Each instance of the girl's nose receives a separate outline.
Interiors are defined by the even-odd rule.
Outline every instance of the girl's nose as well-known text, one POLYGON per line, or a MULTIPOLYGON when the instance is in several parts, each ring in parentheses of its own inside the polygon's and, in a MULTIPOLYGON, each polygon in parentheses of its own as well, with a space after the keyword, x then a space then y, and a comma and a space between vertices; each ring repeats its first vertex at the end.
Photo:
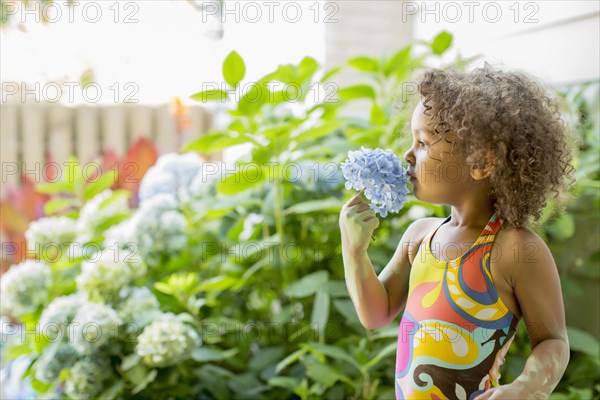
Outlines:
POLYGON ((412 146, 405 152, 403 157, 405 161, 409 164, 414 164, 414 162, 410 162, 413 160, 412 146))

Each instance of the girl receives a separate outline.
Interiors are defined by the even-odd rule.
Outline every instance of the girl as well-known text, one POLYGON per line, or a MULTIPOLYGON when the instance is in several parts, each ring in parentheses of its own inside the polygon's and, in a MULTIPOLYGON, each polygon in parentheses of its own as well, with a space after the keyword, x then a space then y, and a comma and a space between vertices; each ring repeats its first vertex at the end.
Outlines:
POLYGON ((446 218, 422 218, 411 224, 404 233, 392 259, 377 277, 366 252, 372 233, 379 225, 378 219, 358 192, 342 208, 339 221, 346 283, 361 322, 368 330, 385 327, 403 311, 399 326, 395 378, 396 399, 509 399, 546 398, 558 384, 570 359, 560 282, 553 256, 541 238, 526 227, 530 219, 539 220, 549 192, 569 191, 574 181, 568 130, 559 113, 564 104, 526 75, 495 70, 487 64, 469 73, 433 69, 424 73, 418 84, 420 99, 411 117, 413 144, 404 155, 415 198, 430 203, 451 205, 451 214, 446 218), (525 321, 532 350, 521 375, 511 384, 499 385, 499 370, 521 317, 525 321))

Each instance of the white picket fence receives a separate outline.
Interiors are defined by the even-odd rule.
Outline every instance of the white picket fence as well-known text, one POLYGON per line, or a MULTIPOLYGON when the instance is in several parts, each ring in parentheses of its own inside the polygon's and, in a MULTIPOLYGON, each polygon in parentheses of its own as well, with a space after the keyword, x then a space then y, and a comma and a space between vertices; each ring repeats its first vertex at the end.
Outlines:
MULTIPOLYGON (((156 146, 159 154, 175 151, 182 145, 208 131, 212 125, 212 115, 200 106, 193 106, 188 108, 189 125, 178 134, 176 120, 169 104, 154 106, 139 105, 81 106, 71 107, 55 104, 2 103, 0 107, 0 158, 2 165, 2 186, 18 186, 21 182, 21 173, 29 171, 39 171, 44 164, 50 160, 61 165, 72 155, 76 155, 81 163, 91 162, 105 152, 111 150, 119 156, 125 155, 128 146, 139 137, 149 138, 156 146)), ((204 157, 211 161, 222 160, 222 153, 204 157)))

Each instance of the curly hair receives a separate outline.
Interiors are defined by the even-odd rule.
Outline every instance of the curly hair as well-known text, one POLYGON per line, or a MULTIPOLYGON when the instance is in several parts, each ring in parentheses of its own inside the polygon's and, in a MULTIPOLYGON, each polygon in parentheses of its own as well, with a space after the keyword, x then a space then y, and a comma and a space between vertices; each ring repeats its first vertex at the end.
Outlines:
MULTIPOLYGON (((540 219, 551 191, 555 193, 555 199, 563 193, 568 194, 575 185, 574 168, 571 164, 578 139, 573 124, 566 122, 564 117, 574 117, 567 103, 551 89, 524 72, 506 72, 493 68, 486 62, 482 68, 477 68, 470 72, 460 72, 451 70, 431 69, 423 72, 417 87, 426 110, 424 115, 430 115, 434 133, 440 140, 449 132, 456 133, 456 143, 462 154, 466 156, 465 161, 481 167, 489 167, 491 173, 488 177, 491 188, 490 196, 493 201, 495 210, 508 228, 519 228, 540 219)), ((566 199, 557 199, 556 204, 559 208, 566 203, 566 199)))

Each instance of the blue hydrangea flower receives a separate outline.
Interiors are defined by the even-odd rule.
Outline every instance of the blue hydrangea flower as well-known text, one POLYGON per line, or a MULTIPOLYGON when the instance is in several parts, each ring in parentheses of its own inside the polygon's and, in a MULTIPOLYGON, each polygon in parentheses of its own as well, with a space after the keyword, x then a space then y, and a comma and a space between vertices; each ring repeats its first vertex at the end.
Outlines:
POLYGON ((374 150, 361 146, 360 150, 348 152, 348 159, 341 164, 342 172, 346 180, 345 187, 349 190, 353 188, 359 191, 363 189, 367 199, 371 200, 370 208, 376 213, 380 213, 384 219, 389 212, 397 212, 404 206, 408 192, 406 172, 399 159, 391 150, 383 150, 378 148, 374 150))

